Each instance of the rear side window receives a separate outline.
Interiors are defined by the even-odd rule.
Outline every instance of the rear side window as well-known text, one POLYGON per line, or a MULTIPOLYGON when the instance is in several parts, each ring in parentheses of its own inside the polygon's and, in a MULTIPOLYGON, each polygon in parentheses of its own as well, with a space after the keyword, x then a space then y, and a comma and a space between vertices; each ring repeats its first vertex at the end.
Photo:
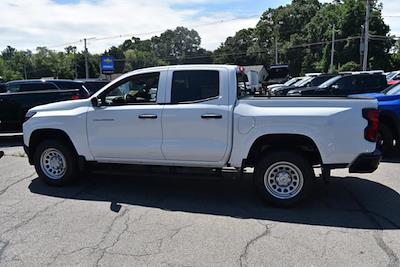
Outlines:
POLYGON ((171 93, 171 103, 177 103, 188 102, 204 100, 215 97, 219 96, 219 71, 198 70, 200 71, 174 71, 173 75, 171 93))
POLYGON ((70 81, 55 81, 57 82, 53 82, 62 90, 74 89, 78 89, 82 88, 83 83, 70 81))
POLYGON ((385 76, 381 75, 369 75, 365 77, 363 77, 365 82, 364 85, 366 88, 373 89, 381 89, 383 90, 386 86, 387 88, 387 82, 385 76))
POLYGON ((19 84, 19 86, 18 90, 13 90, 13 92, 30 92, 34 91, 51 90, 57 90, 57 88, 54 84, 50 83, 43 82, 39 82, 37 83, 23 83, 19 84))

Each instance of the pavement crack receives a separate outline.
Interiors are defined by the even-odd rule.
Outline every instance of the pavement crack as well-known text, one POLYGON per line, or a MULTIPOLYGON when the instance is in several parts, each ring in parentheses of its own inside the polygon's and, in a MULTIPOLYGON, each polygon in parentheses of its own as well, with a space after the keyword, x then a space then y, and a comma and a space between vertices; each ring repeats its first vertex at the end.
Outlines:
POLYGON ((377 245, 380 247, 387 256, 389 259, 389 263, 386 265, 389 267, 394 267, 399 266, 399 259, 398 257, 391 247, 384 241, 383 236, 383 231, 377 230, 375 232, 374 230, 373 236, 377 245))
POLYGON ((114 226, 118 219, 122 218, 123 217, 127 214, 128 210, 126 207, 124 210, 115 217, 109 226, 103 234, 103 237, 93 249, 94 251, 99 250, 100 250, 100 255, 97 259, 95 263, 95 266, 99 266, 99 265, 101 261, 104 257, 108 249, 112 248, 113 247, 117 244, 121 237, 128 229, 129 225, 128 226, 129 216, 125 221, 123 230, 120 232, 112 243, 112 244, 103 248, 99 247, 104 243, 114 227, 114 226))
POLYGON ((9 241, 0 241, 0 264, 2 260, 2 256, 4 252, 10 243, 9 241))
POLYGON ((34 176, 35 174, 36 176, 36 172, 33 173, 16 181, 10 184, 1 190, 0 191, 0 196, 2 195, 9 189, 13 186, 21 182, 34 176))
POLYGON ((376 229, 379 229, 373 232, 373 236, 378 247, 382 249, 382 250, 387 256, 389 260, 388 265, 386 266, 391 267, 400 266, 399 258, 398 257, 391 247, 384 241, 383 236, 383 228, 379 221, 374 217, 374 213, 371 213, 365 206, 351 191, 347 190, 346 190, 350 196, 356 203, 359 207, 362 212, 365 216, 376 229))
POLYGON ((242 253, 239 258, 239 262, 241 267, 243 266, 247 266, 246 262, 248 255, 249 250, 251 246, 255 244, 257 241, 266 236, 270 234, 270 229, 268 226, 261 223, 258 223, 265 227, 264 231, 252 239, 247 242, 242 253))
POLYGON ((171 240, 183 230, 192 226, 194 225, 192 224, 188 224, 190 225, 186 225, 172 230, 175 231, 171 234, 173 235, 170 235, 169 239, 171 240))
POLYGON ((32 221, 37 218, 42 214, 46 212, 52 208, 66 201, 65 199, 48 206, 45 208, 34 213, 34 215, 23 221, 14 226, 7 230, 2 233, 1 236, 2 236, 9 232, 17 230, 22 227, 28 224, 32 221))

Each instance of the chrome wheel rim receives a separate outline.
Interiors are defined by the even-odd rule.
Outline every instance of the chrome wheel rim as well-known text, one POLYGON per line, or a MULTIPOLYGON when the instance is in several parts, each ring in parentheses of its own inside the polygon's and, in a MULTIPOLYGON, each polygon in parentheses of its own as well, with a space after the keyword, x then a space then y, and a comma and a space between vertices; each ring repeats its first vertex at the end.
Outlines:
POLYGON ((41 154, 40 163, 41 168, 44 174, 51 179, 57 180, 62 178, 66 172, 67 168, 67 165, 66 160, 64 156, 59 150, 52 148, 48 148, 41 154))
POLYGON ((279 199, 289 199, 294 197, 299 194, 299 193, 303 187, 304 182, 304 178, 302 173, 300 169, 295 165, 289 162, 276 162, 269 167, 266 171, 264 175, 264 185, 267 191, 273 196, 279 199))

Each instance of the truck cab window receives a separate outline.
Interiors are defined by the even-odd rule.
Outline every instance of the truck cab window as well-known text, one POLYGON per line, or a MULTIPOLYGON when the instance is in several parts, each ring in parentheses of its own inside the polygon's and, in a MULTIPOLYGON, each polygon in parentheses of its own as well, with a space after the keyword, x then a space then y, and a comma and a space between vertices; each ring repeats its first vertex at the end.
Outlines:
POLYGON ((160 73, 151 73, 149 74, 135 75, 118 83, 109 91, 105 95, 101 97, 103 104, 108 105, 135 104, 155 103, 157 99, 157 95, 159 80, 160 73))
POLYGON ((171 93, 171 103, 178 103, 196 101, 204 100, 215 97, 219 96, 219 71, 199 70, 194 71, 174 71, 173 75, 171 93))

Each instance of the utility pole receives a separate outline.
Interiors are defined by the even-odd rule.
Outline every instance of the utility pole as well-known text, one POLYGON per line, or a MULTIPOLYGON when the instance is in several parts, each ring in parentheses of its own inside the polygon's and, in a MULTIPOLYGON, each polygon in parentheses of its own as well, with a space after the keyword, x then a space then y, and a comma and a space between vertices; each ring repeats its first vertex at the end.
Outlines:
POLYGON ((369 26, 370 8, 370 4, 369 0, 366 0, 366 14, 364 32, 365 30, 364 45, 363 64, 363 71, 366 71, 368 67, 368 58, 369 32, 369 26))
POLYGON ((278 46, 277 33, 275 36, 275 64, 278 65, 279 58, 278 51, 278 46))
POLYGON ((335 45, 335 24, 333 24, 332 27, 332 41, 331 54, 330 69, 330 73, 333 73, 334 71, 334 61, 335 45))
POLYGON ((24 65, 24 77, 26 81, 28 79, 27 72, 27 68, 25 62, 24 65))
POLYGON ((85 64, 85 76, 87 80, 89 77, 88 59, 87 41, 86 37, 85 39, 84 37, 84 48, 85 64))
POLYGON ((279 25, 282 25, 283 23, 283 21, 279 21, 275 26, 275 64, 277 65, 279 64, 279 60, 278 43, 278 29, 279 25))

